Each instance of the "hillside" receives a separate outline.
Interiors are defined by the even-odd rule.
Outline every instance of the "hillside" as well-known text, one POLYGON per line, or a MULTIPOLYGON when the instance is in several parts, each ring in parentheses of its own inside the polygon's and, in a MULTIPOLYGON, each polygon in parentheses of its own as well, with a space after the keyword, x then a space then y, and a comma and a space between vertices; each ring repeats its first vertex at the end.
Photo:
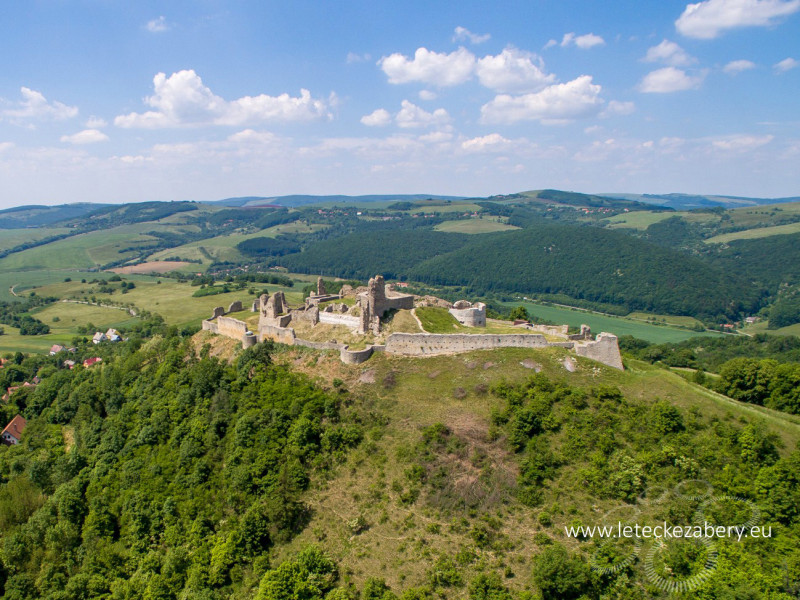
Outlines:
POLYGON ((768 205, 780 203, 796 202, 800 201, 800 197, 772 198, 757 198, 719 195, 704 195, 673 193, 669 194, 645 194, 615 193, 603 193, 598 195, 604 197, 640 202, 647 204, 655 204, 677 210, 690 210, 700 208, 711 208, 715 207, 730 208, 736 208, 750 206, 768 205))
POLYGON ((34 598, 126 597, 269 598, 352 596, 413 599, 547 598, 668 598, 670 590, 658 584, 688 581, 692 592, 711 599, 752 593, 779 598, 798 561, 798 423, 790 417, 716 396, 665 371, 635 361, 624 374, 580 359, 572 374, 563 368, 564 351, 510 349, 420 360, 377 356, 365 366, 345 366, 336 357, 302 349, 277 349, 264 344, 242 353, 203 333, 189 339, 163 330, 164 338, 100 348, 81 347, 77 359, 99 351, 104 362, 90 369, 60 370, 57 357, 26 358, 13 372, 26 380, 38 371, 44 381, 34 390, 19 391, 2 409, 7 416, 20 411, 28 421, 22 445, 0 448, 0 526, 4 539, 0 580, 7 597, 34 598), (708 564, 707 546, 671 540, 661 550, 648 539, 640 547, 567 536, 565 527, 625 521, 688 525, 698 509, 725 526, 749 518, 754 502, 760 511, 754 523, 772 527, 771 540, 714 539, 717 560, 708 564))
POLYGON ((461 287, 465 293, 480 296, 491 293, 540 294, 560 293, 575 299, 624 306, 628 311, 640 310, 670 314, 694 315, 703 318, 727 318, 756 307, 759 297, 757 290, 745 281, 672 250, 658 247, 617 232, 591 227, 579 228, 542 223, 523 230, 449 239, 448 234, 426 231, 413 232, 386 232, 370 237, 358 234, 318 243, 302 253, 280 258, 277 262, 294 271, 364 278, 380 271, 390 277, 419 281, 432 285, 461 287), (401 252, 386 251, 392 248, 405 249, 401 252))
POLYGON ((52 206, 34 205, 22 206, 0 210, 0 229, 11 229, 32 227, 37 228, 45 227, 68 220, 77 218, 110 205, 87 203, 77 203, 52 206))

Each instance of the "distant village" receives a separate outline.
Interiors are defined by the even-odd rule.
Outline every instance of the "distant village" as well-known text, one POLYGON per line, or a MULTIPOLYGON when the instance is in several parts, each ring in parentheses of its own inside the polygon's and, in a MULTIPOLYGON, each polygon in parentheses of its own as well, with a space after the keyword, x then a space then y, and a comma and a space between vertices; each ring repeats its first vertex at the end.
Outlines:
MULTIPOLYGON (((0 442, 6 445, 15 445, 19 443, 27 424, 25 419, 18 413, 5 427, 0 435, 0 442)), ((123 341, 121 334, 115 329, 111 328, 104 332, 97 331, 92 338, 92 343, 96 345, 106 342, 115 343, 123 341)), ((26 381, 16 385, 7 387, 5 392, 0 399, 5 403, 9 402, 14 393, 18 390, 26 388, 33 389, 42 381, 38 376, 34 376, 30 381, 26 381)), ((62 367, 72 370, 79 365, 87 369, 102 362, 102 358, 95 356, 87 358, 80 363, 71 359, 66 359, 61 362, 62 367)), ((68 347, 55 343, 49 350, 49 356, 56 356, 62 353, 74 354, 78 351, 76 347, 68 347)), ((0 369, 4 368, 10 359, 0 358, 0 369)))

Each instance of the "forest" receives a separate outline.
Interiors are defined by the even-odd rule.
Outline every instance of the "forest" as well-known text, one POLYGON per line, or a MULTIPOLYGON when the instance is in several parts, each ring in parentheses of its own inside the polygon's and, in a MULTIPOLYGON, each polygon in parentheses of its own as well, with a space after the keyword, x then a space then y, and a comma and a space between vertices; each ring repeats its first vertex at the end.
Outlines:
MULTIPOLYGON (((465 435, 437 422, 412 433, 416 443, 397 454, 405 475, 390 486, 398 504, 430 514, 426 536, 446 529, 465 540, 461 551, 430 561, 425 581, 391 589, 377 572, 354 581, 323 543, 305 546, 276 560, 276 552, 306 528, 313 511, 308 502, 312 482, 334 481, 355 448, 367 443, 375 455, 391 413, 335 381, 325 388, 273 361, 274 347, 266 343, 240 352, 231 364, 208 355, 208 347, 197 349, 188 335, 162 328, 155 337, 80 352, 100 351, 103 366, 67 370, 56 357, 17 355, 9 367, 19 378, 42 377, 37 388, 18 391, 2 409, 6 418, 20 413, 29 421, 22 444, 0 448, 0 533, 0 581, 6 598, 68 600, 90 598, 314 600, 431 600, 466 596, 471 600, 645 598, 667 597, 646 578, 650 557, 643 550, 636 562, 625 559, 629 549, 586 539, 567 545, 553 522, 591 523, 592 512, 568 512, 558 498, 587 499, 593 503, 639 504, 647 517, 689 524, 696 509, 712 510, 715 520, 739 518, 742 508, 726 501, 661 494, 687 480, 706 480, 720 499, 732 496, 759 503, 761 523, 772 528, 770 540, 717 540, 717 565, 692 588, 691 598, 791 598, 800 580, 800 456, 758 422, 720 419, 664 402, 626 397, 612 385, 576 386, 538 374, 521 383, 496 382, 488 391, 494 404, 489 435, 517 467, 511 480, 498 479, 489 456, 473 454, 465 435), (487 566, 513 549, 498 515, 505 510, 536 510, 541 530, 535 533, 538 550, 528 574, 508 562, 505 570, 487 566), (465 497, 449 469, 471 463, 494 495, 465 497), (528 581, 539 596, 515 590, 515 577, 528 581)), ((704 548, 692 544, 669 544, 655 570, 684 580, 704 570, 704 548)), ((356 536, 370 524, 357 518, 350 526, 356 536)))
POLYGON ((700 261, 617 232, 591 227, 577 228, 540 222, 520 231, 470 236, 423 230, 354 234, 317 243, 301 253, 280 258, 277 262, 293 271, 308 273, 324 273, 341 277, 367 278, 379 272, 391 278, 416 281, 439 286, 458 286, 468 293, 480 296, 496 293, 537 294, 560 293, 575 299, 622 306, 629 311, 641 310, 669 314, 692 315, 708 321, 724 321, 757 309, 761 298, 760 290, 737 275, 728 273, 700 261))

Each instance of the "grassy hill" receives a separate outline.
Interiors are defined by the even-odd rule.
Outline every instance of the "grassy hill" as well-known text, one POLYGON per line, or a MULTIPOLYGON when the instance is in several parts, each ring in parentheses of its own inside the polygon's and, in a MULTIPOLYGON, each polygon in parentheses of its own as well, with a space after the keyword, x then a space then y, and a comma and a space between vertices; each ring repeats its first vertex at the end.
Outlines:
POLYGON ((103 365, 86 370, 57 370, 54 359, 28 359, 18 366, 23 378, 40 371, 45 382, 1 410, 24 412, 29 424, 21 446, 0 448, 0 523, 5 594, 42 598, 56 593, 129 596, 278 598, 362 595, 425 600, 467 598, 670 598, 670 587, 695 576, 685 597, 779 597, 800 580, 797 508, 800 419, 722 397, 662 369, 632 360, 624 373, 578 358, 573 372, 564 368, 565 349, 508 349, 417 359, 377 355, 363 365, 343 365, 336 356, 300 348, 238 350, 204 331, 188 340, 175 336, 87 351, 103 353, 103 365), (753 518, 752 505, 760 511, 754 522, 772 527, 771 539, 714 539, 715 561, 708 562, 707 546, 691 542, 642 540, 641 547, 567 535, 564 528, 618 521, 689 526, 698 509, 722 526, 753 518))

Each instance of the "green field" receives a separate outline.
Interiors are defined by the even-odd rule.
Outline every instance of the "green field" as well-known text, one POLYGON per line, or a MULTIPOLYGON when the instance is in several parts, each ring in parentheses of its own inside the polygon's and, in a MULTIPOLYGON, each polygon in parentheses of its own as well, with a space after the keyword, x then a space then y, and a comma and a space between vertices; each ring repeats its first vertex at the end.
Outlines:
POLYGON ((27 229, 0 229, 0 251, 11 248, 26 242, 37 241, 52 236, 65 234, 71 231, 67 228, 31 228, 27 229))
MULTIPOLYGON (((156 278, 141 276, 136 280, 136 287, 128 293, 123 295, 118 291, 111 295, 97 293, 94 286, 78 282, 60 283, 42 287, 36 290, 39 295, 52 295, 60 298, 79 299, 93 296, 101 303, 118 303, 131 304, 140 309, 160 314, 168 324, 182 326, 199 325, 202 320, 210 317, 214 307, 221 306, 227 308, 234 300, 240 300, 246 308, 251 305, 256 296, 248 295, 247 289, 237 290, 228 293, 195 298, 191 295, 200 288, 168 279, 163 279, 161 285, 156 278)), ((267 289, 272 293, 278 290, 284 291, 288 301, 293 304, 302 304, 302 285, 292 288, 263 284, 251 284, 256 291, 267 289)), ((134 279, 127 275, 124 279, 134 279)))
POLYGON ((628 228, 644 230, 651 225, 671 217, 676 216, 676 212, 666 211, 661 211, 657 212, 649 211, 634 211, 632 212, 616 215, 605 220, 609 228, 615 229, 618 228, 628 228))
POLYGON ((224 261, 239 261, 246 260, 246 257, 237 250, 236 246, 241 242, 249 239, 263 237, 276 237, 282 233, 305 234, 312 233, 330 227, 326 224, 307 224, 303 222, 286 223, 255 232, 243 233, 237 233, 204 239, 161 251, 150 256, 148 261, 157 261, 169 258, 177 258, 193 261, 198 260, 202 261, 202 265, 194 264, 178 269, 185 272, 201 270, 213 262, 224 261))
POLYGON ((135 250, 126 250, 130 248, 138 248, 150 246, 157 242, 156 238, 146 235, 145 232, 160 230, 174 232, 175 228, 153 223, 137 223, 78 235, 10 255, 0 260, 0 272, 72 269, 87 269, 96 268, 104 264, 126 258, 132 258, 139 253, 135 250))
POLYGON ((0 301, 12 301, 32 288, 55 283, 62 282, 66 278, 79 279, 86 277, 87 273, 74 270, 37 270, 33 271, 11 272, 4 273, 0 272, 0 301))
POLYGON ((613 333, 618 336, 631 335, 637 338, 656 343, 676 342, 702 335, 723 335, 710 332, 697 332, 664 326, 654 325, 624 318, 604 315, 557 306, 537 304, 524 301, 520 302, 506 302, 506 306, 511 307, 522 305, 527 309, 530 315, 539 317, 560 324, 567 324, 574 327, 578 327, 582 324, 588 324, 595 335, 603 331, 613 333))
POLYGON ((800 232, 800 222, 768 227, 763 227, 744 230, 715 236, 704 240, 705 244, 724 243, 741 239, 755 239, 779 235, 793 234, 800 232))
POLYGON ((642 312, 632 312, 627 315, 626 318, 644 321, 650 321, 654 320, 659 324, 671 325, 681 327, 693 327, 702 326, 702 323, 693 317, 689 316, 664 315, 660 314, 654 314, 642 312))
MULTIPOLYGON (((33 316, 50 326, 51 331, 48 335, 32 336, 21 336, 16 328, 0 324, 7 334, 0 336, 0 352, 20 351, 25 352, 47 352, 53 344, 69 345, 75 336, 79 335, 77 328, 90 324, 94 325, 94 329, 105 331, 109 328, 124 328, 136 323, 137 319, 124 310, 76 303, 59 302, 34 311, 33 316)), ((84 337, 92 337, 85 334, 79 334, 84 337)))
POLYGON ((742 332, 749 335, 754 335, 760 333, 767 333, 771 335, 794 336, 800 336, 800 323, 791 325, 777 329, 767 329, 768 323, 767 321, 761 321, 741 329, 742 332))
POLYGON ((496 220, 484 219, 470 219, 468 220, 446 221, 441 223, 434 227, 435 230, 445 232, 472 234, 477 234, 520 229, 517 227, 503 223, 496 220))

